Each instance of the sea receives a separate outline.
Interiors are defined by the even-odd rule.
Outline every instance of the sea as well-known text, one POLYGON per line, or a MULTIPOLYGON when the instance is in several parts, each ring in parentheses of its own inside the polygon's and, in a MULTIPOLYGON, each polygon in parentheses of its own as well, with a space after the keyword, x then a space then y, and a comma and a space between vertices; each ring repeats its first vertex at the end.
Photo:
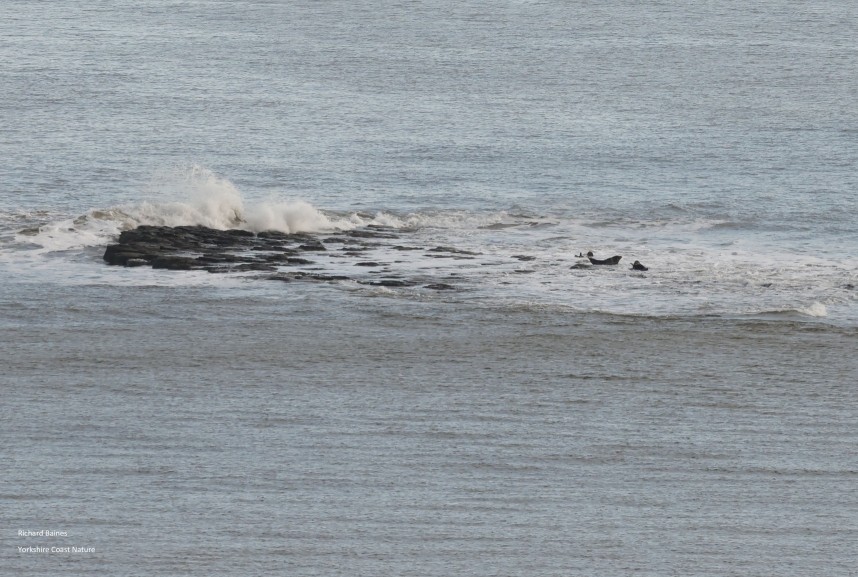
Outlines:
POLYGON ((704 576, 858 576, 858 5, 852 1, 560 0, 145 0, 4 0, 0 5, 0 574, 13 576, 704 576), (366 235, 363 261, 334 244, 291 269, 324 279, 281 282, 260 271, 205 272, 110 266, 101 257, 122 232, 144 224, 301 233, 325 243, 338 234, 366 235), (623 257, 615 266, 590 265, 587 254, 623 257))

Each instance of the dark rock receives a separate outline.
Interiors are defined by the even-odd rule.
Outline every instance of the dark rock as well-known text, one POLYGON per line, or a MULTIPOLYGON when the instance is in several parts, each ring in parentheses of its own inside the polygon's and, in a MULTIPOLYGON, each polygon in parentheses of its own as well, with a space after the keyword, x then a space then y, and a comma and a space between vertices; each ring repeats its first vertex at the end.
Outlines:
POLYGON ((381 280, 369 281, 361 281, 361 285, 362 284, 373 286, 394 287, 407 287, 414 286, 418 283, 411 281, 399 279, 379 279, 381 280))
POLYGON ((284 282, 290 282, 294 280, 292 276, 288 274, 275 274, 263 278, 266 280, 272 280, 284 282))
POLYGON ((464 256, 452 254, 426 254, 425 256, 432 258, 443 259, 466 260, 474 260, 474 257, 470 256, 464 256))
POLYGON ((196 267, 196 259, 188 257, 172 256, 159 256, 152 261, 152 267, 155 269, 182 270, 190 270, 196 267))
POLYGON ((277 267, 271 264, 263 262, 251 262, 247 263, 242 263, 230 266, 229 268, 230 272, 264 271, 276 271, 277 267))
POLYGON ((242 259, 236 255, 219 253, 220 254, 207 254, 196 258, 197 262, 208 264, 220 264, 242 262, 242 259))
POLYGON ((373 230, 349 230, 346 234, 351 237, 360 238, 374 238, 395 239, 399 237, 394 234, 375 231, 373 230))
MULTIPOLYGON (((110 265, 139 266, 150 265, 154 268, 169 270, 204 270, 215 273, 262 271, 275 272, 281 267, 315 265, 314 261, 299 256, 307 252, 326 252, 325 242, 343 247, 339 254, 365 257, 356 265, 371 268, 369 272, 383 276, 390 272, 383 263, 366 258, 366 253, 377 247, 386 247, 385 242, 375 243, 368 239, 396 238, 389 227, 373 227, 340 233, 323 239, 318 235, 305 233, 289 234, 278 231, 267 231, 256 234, 242 229, 219 230, 201 226, 167 226, 143 225, 132 230, 122 231, 117 242, 106 247, 102 258, 110 265)), ((273 275, 278 280, 308 280, 322 282, 352 280, 349 276, 326 274, 322 264, 316 273, 306 269, 296 272, 273 275)), ((384 278, 376 283, 392 286, 405 286, 413 283, 399 279, 384 278)), ((399 250, 422 250, 401 246, 399 250)))
POLYGON ((143 260, 147 262, 153 260, 154 256, 147 253, 136 250, 133 248, 121 245, 109 245, 106 249, 103 258, 108 264, 115 265, 125 266, 129 260, 143 260))
POLYGON ((296 257, 287 257, 286 262, 290 265, 303 265, 314 264, 314 261, 302 258, 296 257))
POLYGON ((479 255, 482 253, 468 251, 451 247, 438 246, 432 249, 429 249, 428 252, 439 253, 447 253, 459 255, 479 255))
POLYGON ((306 251, 325 251, 327 250, 325 246, 319 242, 315 242, 311 244, 303 244, 298 247, 299 250, 306 251))
POLYGON ((350 277, 338 275, 329 275, 318 273, 313 273, 301 271, 297 272, 281 273, 265 277, 264 278, 268 280, 276 280, 286 282, 302 280, 308 281, 331 282, 352 280, 350 277))
POLYGON ((279 231, 264 231, 256 234, 257 238, 265 239, 289 240, 290 236, 286 233, 279 231))
POLYGON ((272 263, 278 262, 292 264, 290 265, 303 264, 313 264, 315 261, 293 256, 293 253, 280 253, 266 256, 265 261, 272 263))
POLYGON ((306 273, 300 272, 295 274, 294 278, 299 279, 315 280, 318 281, 329 282, 346 281, 351 280, 351 277, 340 275, 329 275, 313 273, 306 273))
POLYGON ((426 285, 422 288, 441 291, 448 290, 455 290, 455 287, 452 285, 444 283, 434 283, 432 284, 426 285))

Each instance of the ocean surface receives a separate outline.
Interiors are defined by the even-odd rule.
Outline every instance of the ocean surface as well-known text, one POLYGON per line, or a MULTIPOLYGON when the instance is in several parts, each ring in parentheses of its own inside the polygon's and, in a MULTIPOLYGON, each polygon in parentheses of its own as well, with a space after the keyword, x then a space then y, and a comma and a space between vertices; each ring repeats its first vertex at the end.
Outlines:
POLYGON ((280 0, 4 1, 0 6, 0 570, 11 575, 579 576, 841 576, 858 574, 858 109, 858 5, 852 2, 556 1, 392 2, 280 0), (176 271, 108 266, 101 257, 121 232, 143 224, 304 233, 324 242, 343 232, 364 237, 372 258, 357 261, 334 245, 289 270, 341 280, 274 283, 271 273, 176 271), (617 266, 590 266, 585 253, 623 257, 617 266), (383 278, 417 279, 410 286, 380 286, 383 278))

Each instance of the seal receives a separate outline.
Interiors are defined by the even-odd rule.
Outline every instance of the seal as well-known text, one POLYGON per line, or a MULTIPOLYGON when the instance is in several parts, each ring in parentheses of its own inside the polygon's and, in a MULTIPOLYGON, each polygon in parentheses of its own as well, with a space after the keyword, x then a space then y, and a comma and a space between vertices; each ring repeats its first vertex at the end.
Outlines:
POLYGON ((634 270, 643 271, 647 271, 648 267, 645 266, 638 261, 637 260, 633 263, 632 268, 634 270))
POLYGON ((596 259, 591 256, 588 257, 591 264, 596 265, 617 265, 622 257, 617 255, 606 259, 596 259))

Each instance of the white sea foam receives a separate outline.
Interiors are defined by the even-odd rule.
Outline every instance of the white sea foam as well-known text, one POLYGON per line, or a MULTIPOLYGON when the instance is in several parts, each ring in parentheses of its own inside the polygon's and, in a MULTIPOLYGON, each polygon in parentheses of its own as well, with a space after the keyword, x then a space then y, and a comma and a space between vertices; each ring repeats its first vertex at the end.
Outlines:
POLYGON ((86 214, 37 223, 35 227, 22 227, 17 229, 17 239, 39 247, 43 250, 53 252, 107 244, 122 231, 142 225, 175 226, 190 226, 199 225, 217 229, 241 228, 255 232, 266 230, 276 230, 288 233, 303 232, 319 232, 354 228, 358 224, 347 218, 330 217, 306 201, 274 199, 258 202, 248 202, 232 182, 205 169, 194 167, 182 173, 174 175, 168 186, 163 185, 157 195, 160 199, 90 210, 86 214), (167 199, 167 194, 176 195, 167 199))
POLYGON ((296 201, 265 202, 249 207, 244 214, 244 228, 256 232, 275 230, 287 233, 331 231, 340 228, 352 228, 347 223, 336 222, 306 201, 296 201))
POLYGON ((817 317, 826 317, 828 313, 827 308, 823 303, 815 302, 810 305, 806 307, 798 309, 800 313, 808 316, 817 317))
MULTIPOLYGON (((140 225, 183 226, 199 225, 222 230, 240 228, 255 232, 273 230, 289 233, 305 232, 322 233, 373 225, 411 231, 423 229, 451 230, 470 235, 481 229, 505 231, 510 235, 523 236, 544 244, 545 240, 542 228, 556 226, 561 223, 560 234, 573 238, 598 236, 588 221, 540 217, 499 211, 482 213, 462 210, 429 210, 411 213, 330 211, 321 209, 305 200, 272 195, 264 199, 248 198, 229 180, 199 165, 160 173, 145 190, 146 199, 139 202, 93 209, 82 215, 72 215, 64 218, 42 219, 35 232, 31 229, 24 233, 28 242, 37 244, 50 251, 64 250, 106 244, 120 232, 140 225)), ((632 226, 625 224, 623 240, 640 244, 649 234, 650 225, 632 226)), ((690 229, 703 227, 700 223, 667 227, 678 235, 687 235, 690 229)), ((657 223, 654 228, 665 229, 665 223, 657 223)))

